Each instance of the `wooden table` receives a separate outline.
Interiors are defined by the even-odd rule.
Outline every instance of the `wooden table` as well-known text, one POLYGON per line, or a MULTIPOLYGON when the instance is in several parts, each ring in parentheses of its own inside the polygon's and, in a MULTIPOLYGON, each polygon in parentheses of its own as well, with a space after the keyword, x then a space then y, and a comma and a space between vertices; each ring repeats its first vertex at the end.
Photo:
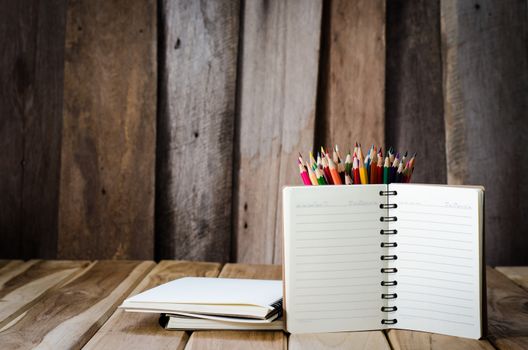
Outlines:
POLYGON ((251 265, 177 261, 163 261, 158 264, 151 261, 49 261, 40 260, 19 261, 0 260, 0 349, 42 348, 49 349, 80 348, 89 349, 253 349, 363 349, 528 349, 528 267, 487 268, 489 326, 490 334, 487 340, 479 341, 433 334, 400 330, 319 334, 287 335, 281 331, 250 332, 224 331, 201 331, 191 332, 163 330, 157 323, 158 317, 152 314, 127 313, 115 309, 126 297, 170 280, 186 276, 230 277, 272 279, 281 279, 281 267, 274 265, 251 265))

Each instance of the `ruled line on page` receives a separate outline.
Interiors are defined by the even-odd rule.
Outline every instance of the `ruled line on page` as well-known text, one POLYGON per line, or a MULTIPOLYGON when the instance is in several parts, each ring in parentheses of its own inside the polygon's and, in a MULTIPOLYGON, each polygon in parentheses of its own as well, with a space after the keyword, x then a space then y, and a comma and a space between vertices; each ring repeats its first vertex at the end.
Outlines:
POLYGON ((410 262, 414 262, 430 264, 438 265, 443 266, 450 266, 464 268, 470 268, 472 267, 465 264, 456 264, 440 262, 436 261, 426 260, 415 259, 401 258, 401 261, 410 262))
POLYGON ((374 227, 358 228, 351 228, 341 229, 343 228, 336 229, 330 228, 332 229, 326 229, 320 228, 312 230, 305 230, 307 229, 300 230, 296 230, 295 233, 298 234, 309 232, 315 232, 319 233, 328 232, 350 232, 355 231, 374 230, 378 230, 381 228, 378 226, 374 227))
MULTIPOLYGON (((341 280, 344 278, 342 277, 323 277, 319 278, 295 278, 296 281, 313 281, 330 280, 341 280)), ((368 275, 355 275, 352 277, 368 277, 372 275, 370 274, 368 275)))
MULTIPOLYGON (((473 285, 473 283, 471 282, 464 281, 460 281, 449 279, 445 279, 433 277, 432 278, 429 274, 428 276, 412 275, 400 274, 402 273, 398 272, 398 277, 418 278, 419 279, 433 280, 447 282, 463 284, 468 285, 473 285)), ((470 276, 472 275, 467 275, 470 276)))
POLYGON ((293 303, 297 306, 306 306, 315 305, 336 304, 341 304, 345 302, 348 303, 375 303, 379 304, 381 299, 378 298, 374 299, 365 299, 357 300, 333 301, 313 302, 306 301, 293 303))
MULTIPOLYGON (((447 222, 435 221, 425 220, 405 219, 399 219, 400 222, 419 222, 429 224, 437 224, 446 225, 465 226, 472 227, 475 226, 471 224, 455 223, 447 222)), ((446 231, 441 231, 444 232, 446 231)))
POLYGON ((363 214, 361 215, 367 214, 378 215, 378 217, 380 213, 371 211, 367 212, 359 212, 353 211, 355 212, 343 212, 335 213, 337 212, 327 213, 313 213, 299 214, 295 214, 295 217, 314 216, 330 216, 349 215, 356 215, 363 214))
MULTIPOLYGON (((408 270, 416 270, 429 272, 446 273, 444 274, 455 275, 459 276, 472 277, 473 275, 474 274, 456 272, 450 271, 437 270, 428 268, 427 269, 423 268, 412 267, 406 266, 398 266, 399 271, 408 270)), ((403 275, 399 272, 399 276, 403 275)), ((472 268, 468 266, 467 268, 472 268)))
POLYGON ((372 223, 372 220, 370 219, 366 220, 357 220, 337 221, 324 221, 304 222, 297 222, 293 224, 298 225, 305 225, 309 224, 311 225, 330 224, 353 224, 361 222, 370 223, 372 223))
POLYGON ((333 285, 317 286, 297 286, 296 288, 297 290, 308 289, 312 289, 329 288, 327 289, 334 288, 345 288, 361 286, 374 286, 378 287, 379 285, 379 279, 378 277, 375 284, 371 282, 371 283, 350 284, 333 285))
POLYGON ((353 292, 328 293, 319 294, 321 293, 304 294, 295 293, 293 294, 297 297, 315 297, 334 296, 338 296, 357 295, 369 295, 372 293, 370 292, 357 292, 351 291, 353 292))
MULTIPOLYGON (((439 238, 423 236, 415 235, 410 235, 406 233, 401 232, 397 233, 400 235, 400 239, 405 238, 407 237, 412 238, 424 239, 428 241, 430 240, 443 241, 457 242, 464 243, 472 243, 472 241, 470 240, 462 240, 443 238, 439 238)), ((406 228, 400 227, 397 229, 408 229, 406 228)))
POLYGON ((399 202, 400 206, 402 205, 416 207, 428 207, 437 208, 450 209, 458 211, 463 210, 468 210, 470 211, 474 209, 471 207, 467 207, 453 208, 448 206, 442 205, 427 204, 421 203, 400 202, 399 202))
POLYGON ((457 217, 470 219, 473 217, 466 215, 447 214, 443 214, 432 212, 410 211, 404 210, 397 208, 393 209, 396 210, 396 213, 401 213, 418 214, 423 215, 442 216, 457 217))
POLYGON ((367 311, 372 311, 372 307, 359 307, 357 308, 346 308, 348 309, 340 308, 331 309, 329 308, 321 308, 319 309, 315 308, 311 308, 308 310, 299 310, 295 312, 297 312, 301 313, 314 312, 334 312, 338 311, 345 312, 354 311, 358 311, 362 310, 364 311, 369 310, 367 311))
MULTIPOLYGON (((440 229, 420 228, 412 227, 398 226, 399 231, 400 230, 404 230, 426 232, 435 232, 448 233, 461 234, 466 235, 473 234, 473 232, 459 231, 455 231, 440 229)), ((407 220, 402 219, 397 222, 404 222, 407 220)), ((467 225, 470 226, 472 225, 467 225)))
MULTIPOLYGON (((361 263, 372 262, 372 260, 346 260, 344 261, 329 261, 318 262, 315 264, 332 264, 351 263, 361 263)), ((300 266, 308 264, 313 264, 313 262, 296 262, 295 265, 300 266)))
MULTIPOLYGON (((456 308, 461 308, 471 310, 473 310, 473 307, 469 307, 464 305, 460 305, 444 303, 439 302, 435 301, 432 301, 428 298, 427 300, 415 299, 413 299, 407 302, 410 304, 422 303, 427 305, 430 304, 438 305, 456 308)), ((404 301, 403 300, 398 300, 399 305, 405 306, 406 305, 404 301)))
POLYGON ((449 320, 447 319, 438 318, 428 317, 421 315, 412 314, 404 313, 399 313, 400 316, 418 318, 423 318, 433 320, 446 322, 451 323, 462 324, 467 325, 474 326, 474 323, 465 322, 449 320))
POLYGON ((309 318, 305 319, 301 318, 297 318, 297 319, 311 322, 315 322, 320 320, 323 319, 333 319, 346 320, 350 320, 360 318, 379 318, 379 315, 359 315, 355 316, 337 317, 319 317, 318 315, 317 319, 309 318))
POLYGON ((439 249, 455 250, 462 251, 473 251, 473 249, 467 248, 457 248, 444 246, 432 245, 423 244, 409 243, 403 242, 405 243, 400 243, 403 241, 399 240, 399 247, 403 246, 406 247, 421 247, 439 249))
POLYGON ((372 251, 368 252, 354 252, 340 253, 336 253, 316 254, 295 254, 296 257, 305 257, 332 256, 343 256, 362 255, 368 255, 377 254, 381 251, 378 250, 373 252, 372 251))
POLYGON ((468 260, 472 260, 474 258, 470 257, 463 257, 445 254, 426 253, 413 251, 399 250, 398 251, 399 254, 405 253, 408 254, 416 254, 421 255, 434 256, 448 258, 452 258, 468 260))
MULTIPOLYGON (((364 270, 369 269, 379 269, 381 265, 375 265, 377 266, 372 266, 359 268, 355 268, 337 269, 325 269, 319 270, 317 269, 297 270, 297 273, 305 273, 324 272, 348 272, 364 270)), ((317 266, 317 264, 314 265, 317 266)))
POLYGON ((296 250, 305 249, 315 249, 336 248, 344 248, 365 247, 379 247, 379 243, 373 244, 374 243, 369 243, 367 244, 353 244, 333 245, 327 245, 307 246, 296 246, 295 248, 296 250))
POLYGON ((470 314, 465 314, 450 312, 440 310, 436 309, 420 308, 413 307, 407 306, 401 306, 401 304, 400 303, 399 311, 405 310, 409 309, 410 310, 424 311, 438 313, 455 316, 474 318, 474 315, 470 314))
POLYGON ((427 287, 436 289, 449 290, 467 293, 473 293, 473 291, 472 290, 462 289, 450 288, 442 286, 438 286, 423 284, 412 283, 406 282, 401 283, 400 281, 399 286, 406 285, 423 287, 427 287))
POLYGON ((460 297, 448 296, 440 294, 423 292, 418 292, 411 290, 402 289, 398 289, 398 291, 403 293, 404 292, 408 294, 416 294, 432 296, 445 298, 446 299, 453 299, 467 301, 471 301, 474 299, 470 298, 464 298, 460 297))

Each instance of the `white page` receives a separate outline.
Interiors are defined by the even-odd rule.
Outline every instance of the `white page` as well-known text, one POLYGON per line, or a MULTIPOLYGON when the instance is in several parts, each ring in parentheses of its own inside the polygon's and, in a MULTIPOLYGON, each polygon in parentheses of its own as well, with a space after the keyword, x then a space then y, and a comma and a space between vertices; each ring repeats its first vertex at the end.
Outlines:
POLYGON ((380 284, 382 276, 380 270, 384 265, 380 258, 382 251, 380 230, 388 226, 379 220, 385 211, 378 206, 385 200, 378 193, 382 190, 386 190, 386 185, 367 185, 363 186, 321 186, 287 187, 283 189, 284 221, 285 302, 287 330, 292 333, 326 332, 364 330, 385 328, 381 325, 382 316, 381 307, 384 303, 381 298, 382 288, 380 284))
POLYGON ((399 328, 425 331, 472 338, 479 338, 481 334, 481 276, 480 249, 482 230, 482 215, 479 215, 479 202, 482 198, 482 190, 477 188, 400 184, 391 184, 389 189, 397 191, 397 195, 390 198, 390 202, 398 205, 397 209, 390 209, 390 214, 397 217, 397 221, 389 225, 391 229, 398 229, 398 234, 390 238, 399 245, 393 249, 398 258, 394 265, 399 269, 396 274, 398 298, 391 303, 399 308, 394 314, 399 322, 392 328, 399 328))
POLYGON ((282 298, 282 281, 246 279, 218 278, 186 277, 169 282, 126 299, 121 307, 125 308, 129 307, 134 308, 137 304, 146 303, 196 304, 237 305, 253 305, 267 308, 273 303, 282 298))

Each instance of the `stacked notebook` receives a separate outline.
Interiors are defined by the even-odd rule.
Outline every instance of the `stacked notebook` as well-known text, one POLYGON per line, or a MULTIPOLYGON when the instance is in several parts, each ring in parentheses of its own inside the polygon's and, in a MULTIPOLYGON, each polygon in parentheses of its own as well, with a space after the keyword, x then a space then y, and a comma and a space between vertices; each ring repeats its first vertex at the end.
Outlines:
POLYGON ((281 317, 282 313, 282 281, 241 279, 211 278, 187 277, 172 281, 126 299, 120 307, 127 311, 156 313, 160 314, 160 324, 167 329, 182 329, 186 330, 209 329, 235 329, 260 330, 283 329, 281 317))

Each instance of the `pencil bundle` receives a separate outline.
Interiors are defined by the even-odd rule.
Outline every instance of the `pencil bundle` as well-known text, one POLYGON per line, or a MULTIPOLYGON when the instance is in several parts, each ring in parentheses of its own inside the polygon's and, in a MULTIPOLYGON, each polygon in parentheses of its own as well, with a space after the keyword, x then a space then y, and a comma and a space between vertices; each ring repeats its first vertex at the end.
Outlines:
POLYGON ((298 165, 300 174, 304 185, 332 185, 373 184, 406 183, 410 182, 415 163, 416 153, 408 159, 406 152, 402 155, 391 148, 388 149, 384 155, 381 147, 377 148, 373 145, 364 157, 361 147, 357 142, 352 153, 349 151, 343 159, 336 144, 331 154, 321 146, 320 152, 317 152, 317 159, 310 151, 309 159, 305 161, 299 152, 298 165))

